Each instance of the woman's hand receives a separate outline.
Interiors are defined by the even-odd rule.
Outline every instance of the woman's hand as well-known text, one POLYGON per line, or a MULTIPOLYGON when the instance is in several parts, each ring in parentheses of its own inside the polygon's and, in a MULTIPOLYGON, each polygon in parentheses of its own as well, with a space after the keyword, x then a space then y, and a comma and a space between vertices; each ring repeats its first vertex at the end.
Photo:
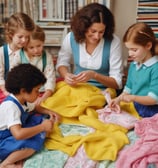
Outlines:
POLYGON ((65 78, 64 76, 64 81, 68 84, 73 86, 77 84, 77 80, 76 82, 75 77, 77 76, 71 73, 66 73, 65 78))
POLYGON ((65 82, 70 85, 74 86, 78 83, 84 83, 88 81, 93 78, 94 78, 94 76, 95 72, 90 70, 86 71, 84 71, 78 74, 79 75, 70 74, 72 73, 67 73, 65 76, 65 82))
POLYGON ((87 71, 83 71, 77 75, 75 75, 74 79, 76 82, 77 83, 82 83, 83 82, 84 83, 88 81, 94 77, 94 73, 96 72, 89 70, 87 71))

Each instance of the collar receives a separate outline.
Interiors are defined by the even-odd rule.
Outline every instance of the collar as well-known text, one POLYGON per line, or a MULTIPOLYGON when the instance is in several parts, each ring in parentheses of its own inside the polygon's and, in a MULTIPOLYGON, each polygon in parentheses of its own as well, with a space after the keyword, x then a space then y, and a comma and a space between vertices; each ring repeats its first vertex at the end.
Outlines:
POLYGON ((11 55, 13 52, 10 48, 8 43, 8 55, 11 55))
POLYGON ((9 96, 10 96, 17 100, 22 106, 23 107, 26 109, 28 105, 27 106, 27 102, 23 103, 25 104, 23 106, 15 96, 14 94, 10 93, 9 96))
POLYGON ((17 52, 19 49, 15 51, 11 50, 9 44, 7 46, 8 51, 8 55, 10 55, 17 52))
POLYGON ((154 56, 152 57, 143 63, 142 64, 138 64, 138 62, 134 61, 134 65, 135 63, 138 69, 144 65, 144 66, 149 67, 158 62, 158 56, 154 56))

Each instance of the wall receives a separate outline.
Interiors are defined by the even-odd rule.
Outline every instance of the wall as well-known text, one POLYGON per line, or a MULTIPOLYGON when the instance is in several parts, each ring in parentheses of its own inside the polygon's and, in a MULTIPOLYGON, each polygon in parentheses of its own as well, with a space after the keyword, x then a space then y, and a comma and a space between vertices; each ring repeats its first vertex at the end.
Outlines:
MULTIPOLYGON (((137 10, 137 0, 111 0, 112 2, 112 8, 111 8, 115 18, 116 27, 115 31, 116 35, 118 35, 122 41, 122 38, 127 28, 132 24, 136 22, 137 10)), ((128 54, 127 50, 122 42, 123 52, 123 56, 125 61, 125 66, 128 54)))

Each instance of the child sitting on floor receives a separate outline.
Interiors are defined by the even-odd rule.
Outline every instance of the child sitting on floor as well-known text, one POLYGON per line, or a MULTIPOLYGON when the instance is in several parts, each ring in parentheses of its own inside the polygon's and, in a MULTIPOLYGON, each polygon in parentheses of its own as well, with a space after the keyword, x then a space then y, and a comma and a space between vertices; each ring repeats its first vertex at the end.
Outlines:
POLYGON ((8 73, 5 84, 6 89, 10 94, 2 103, 0 106, 0 159, 1 165, 0 163, 0 168, 5 168, 11 166, 20 166, 20 161, 21 161, 29 157, 42 148, 47 133, 51 131, 53 127, 53 123, 58 120, 58 115, 51 111, 41 107, 38 112, 49 115, 51 119, 45 119, 43 114, 39 114, 41 115, 27 112, 32 110, 29 109, 29 103, 33 102, 38 98, 39 94, 39 90, 42 85, 46 82, 46 78, 40 70, 34 66, 30 64, 21 64, 16 66, 12 69, 8 73))

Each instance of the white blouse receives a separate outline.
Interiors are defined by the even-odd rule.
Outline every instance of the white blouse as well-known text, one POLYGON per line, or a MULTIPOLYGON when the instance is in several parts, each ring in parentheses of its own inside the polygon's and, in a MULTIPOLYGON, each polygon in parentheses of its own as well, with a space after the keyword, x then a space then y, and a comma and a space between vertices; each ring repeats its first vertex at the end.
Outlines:
MULTIPOLYGON (((116 81, 120 89, 121 87, 122 89, 122 84, 123 68, 123 64, 122 49, 120 40, 115 34, 111 44, 110 51, 109 66, 110 64, 109 72, 109 76, 114 78, 116 81)), ((104 39, 102 39, 91 55, 88 54, 86 50, 85 43, 83 43, 79 44, 80 56, 79 63, 81 67, 88 68, 94 70, 101 66, 102 60, 103 51, 104 39)), ((57 70, 60 66, 64 66, 70 67, 72 63, 73 65, 73 59, 71 46, 70 41, 70 31, 66 36, 64 40, 58 55, 58 58, 56 68, 57 70)))
MULTIPOLYGON (((9 60, 9 70, 15 66, 19 64, 20 60, 19 54, 19 50, 18 50, 14 52, 9 48, 9 44, 8 46, 8 50, 9 60)), ((0 85, 4 85, 5 83, 4 74, 5 70, 4 63, 5 65, 4 61, 4 57, 3 46, 1 46, 0 49, 0 85)))

